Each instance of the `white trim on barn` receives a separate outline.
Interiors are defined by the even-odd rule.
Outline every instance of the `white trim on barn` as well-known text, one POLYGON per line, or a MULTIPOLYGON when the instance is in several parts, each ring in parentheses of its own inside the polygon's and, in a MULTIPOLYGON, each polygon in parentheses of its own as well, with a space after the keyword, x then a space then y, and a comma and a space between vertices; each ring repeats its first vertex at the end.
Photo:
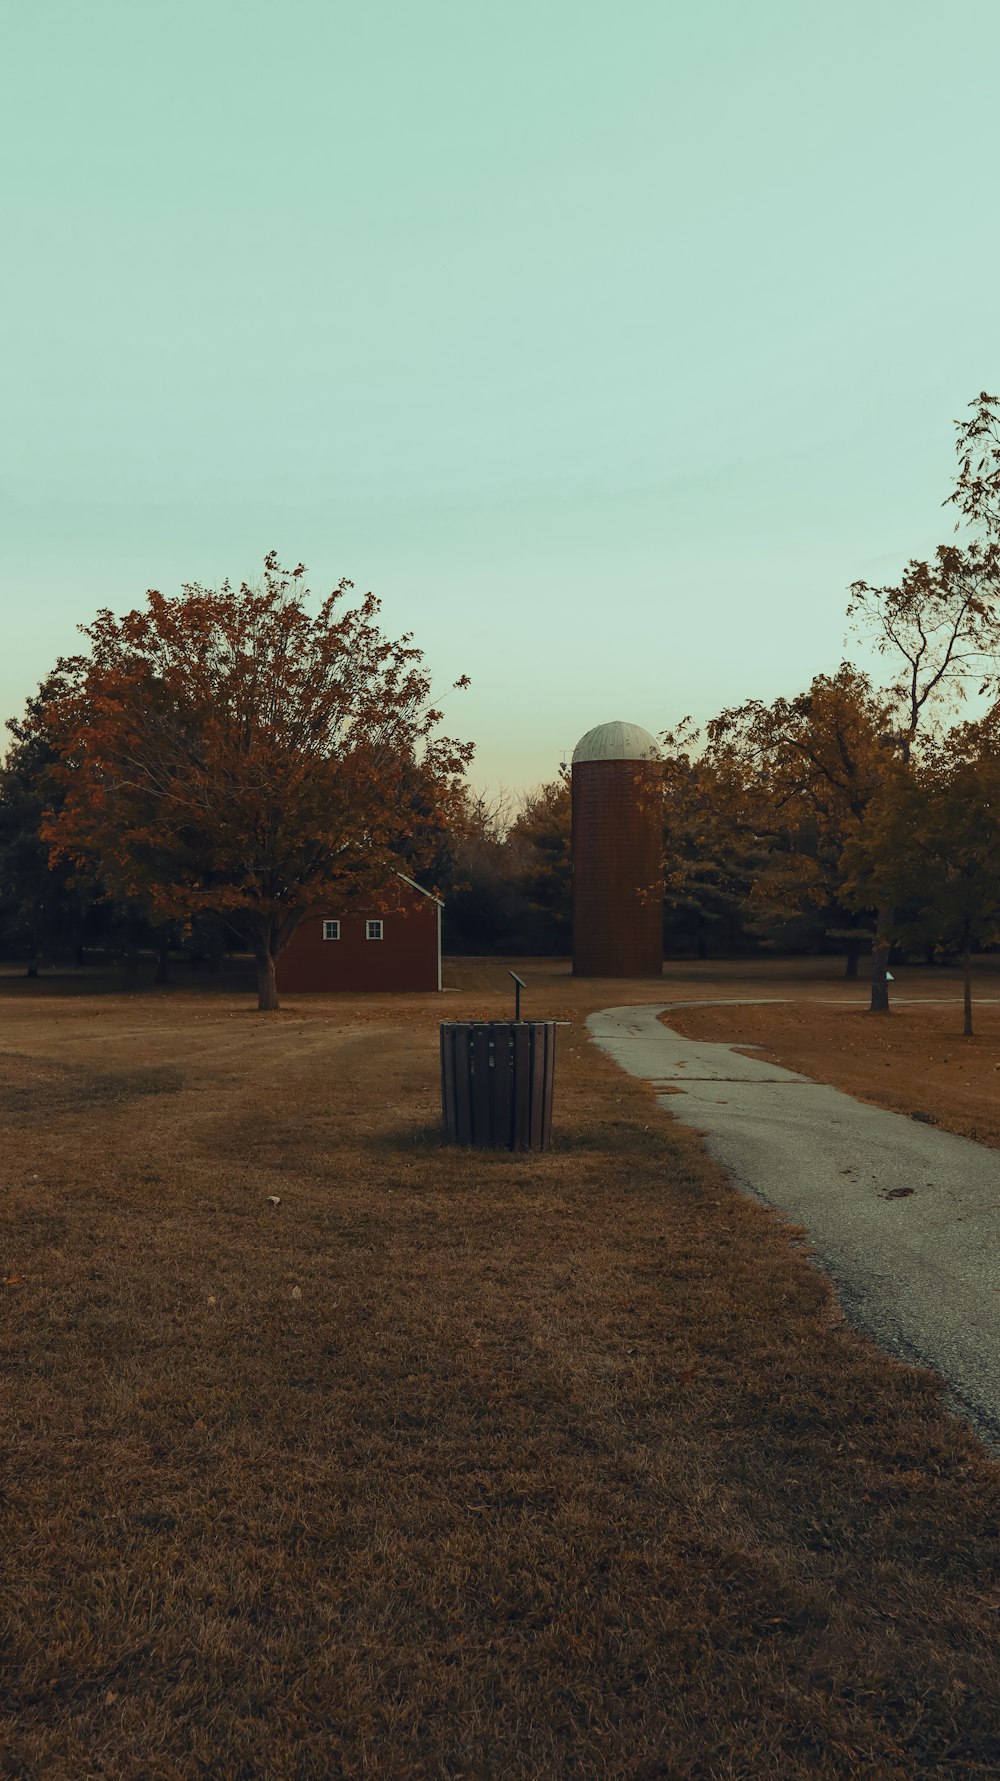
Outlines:
POLYGON ((443 900, 426 889, 406 874, 397 870, 395 876, 397 876, 428 899, 438 904, 439 907, 443 908, 443 900))

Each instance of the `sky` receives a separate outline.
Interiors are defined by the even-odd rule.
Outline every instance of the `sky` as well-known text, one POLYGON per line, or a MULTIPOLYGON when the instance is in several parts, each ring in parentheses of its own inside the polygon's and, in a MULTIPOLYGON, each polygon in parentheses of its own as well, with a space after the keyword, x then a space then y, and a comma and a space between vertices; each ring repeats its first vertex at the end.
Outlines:
POLYGON ((344 576, 380 597, 387 632, 412 631, 441 694, 449 732, 475 740, 474 785, 516 792, 551 779, 585 730, 618 718, 659 731, 749 699, 792 695, 844 657, 848 584, 888 581, 951 535, 955 423, 980 390, 1000 391, 1000 250, 996 190, 1000 8, 991 0, 843 0, 829 8, 793 0, 420 0, 87 0, 8 1, 0 13, 0 176, 4 190, 0 468, 0 716, 13 715, 98 609, 131 610, 149 589, 254 578, 271 547, 322 595, 344 576))

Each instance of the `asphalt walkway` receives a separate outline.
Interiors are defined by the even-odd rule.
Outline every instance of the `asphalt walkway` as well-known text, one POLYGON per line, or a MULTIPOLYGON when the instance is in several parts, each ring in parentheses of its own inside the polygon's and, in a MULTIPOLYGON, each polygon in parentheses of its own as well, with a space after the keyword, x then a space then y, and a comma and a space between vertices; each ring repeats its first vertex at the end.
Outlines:
POLYGON ((832 1278, 846 1317, 898 1358, 930 1367, 945 1379, 952 1408, 967 1418, 994 1453, 1000 1449, 1000 1152, 874 1106, 783 1068, 743 1055, 731 1045, 687 1039, 660 1022, 657 1015, 688 1002, 612 1008, 589 1017, 590 1034, 626 1071, 664 1089, 661 1103, 676 1119, 704 1134, 708 1149, 740 1188, 805 1227, 818 1262, 832 1278))

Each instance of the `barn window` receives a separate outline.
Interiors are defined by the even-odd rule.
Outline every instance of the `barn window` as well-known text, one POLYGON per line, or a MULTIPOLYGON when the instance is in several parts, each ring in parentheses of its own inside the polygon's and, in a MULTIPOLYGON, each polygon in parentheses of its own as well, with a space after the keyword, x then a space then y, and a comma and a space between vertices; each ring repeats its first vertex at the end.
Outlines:
POLYGON ((340 920, 328 919, 323 921, 322 926, 322 937, 324 941, 340 941, 340 920))
POLYGON ((366 923, 366 939, 372 941, 381 941, 383 938, 383 924, 382 920, 368 920, 366 923))

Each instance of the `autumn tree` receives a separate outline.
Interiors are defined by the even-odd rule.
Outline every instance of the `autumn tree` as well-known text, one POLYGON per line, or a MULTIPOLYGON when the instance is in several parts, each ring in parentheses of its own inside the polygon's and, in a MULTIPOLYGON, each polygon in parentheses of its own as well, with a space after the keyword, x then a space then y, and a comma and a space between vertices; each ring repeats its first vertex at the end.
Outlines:
POLYGON ((956 524, 956 530, 961 529, 962 519, 973 528, 982 542, 995 543, 1000 537, 1000 397, 983 392, 968 405, 974 412, 964 421, 956 423, 957 433, 956 447, 959 469, 954 489, 944 504, 956 506, 961 517, 956 524))
POLYGON ((525 795, 506 838, 512 874, 525 903, 524 918, 526 950, 561 953, 570 951, 572 939, 572 799, 570 773, 564 767, 558 778, 525 795))
POLYGON ((42 837, 43 820, 49 807, 62 801, 53 770, 58 760, 47 730, 47 708, 66 688, 66 675, 57 670, 43 681, 37 694, 28 699, 23 717, 6 721, 12 740, 0 771, 0 939, 5 947, 26 955, 29 976, 37 976, 42 961, 80 957, 85 946, 117 952, 129 981, 136 971, 139 949, 152 948, 157 954, 156 981, 166 981, 168 948, 178 942, 177 924, 152 924, 140 906, 115 898, 92 872, 63 858, 50 863, 50 846, 42 837))
POLYGON ((515 884, 507 838, 515 810, 514 796, 502 786, 494 791, 476 791, 467 786, 441 848, 436 880, 445 898, 444 925, 447 948, 459 953, 483 953, 519 950, 522 902, 515 884))
POLYGON ((112 895, 139 903, 155 922, 215 915, 253 952, 257 964, 259 1009, 276 1010, 275 960, 306 913, 317 905, 376 890, 405 857, 408 871, 421 864, 409 845, 449 821, 473 746, 438 733, 441 716, 411 633, 393 642, 378 628, 379 602, 370 594, 352 605, 346 579, 310 614, 303 564, 288 572, 270 552, 259 584, 185 585, 177 598, 150 589, 144 606, 119 619, 105 609, 83 631, 91 651, 60 664, 64 690, 47 708, 45 729, 55 754, 60 801, 52 804, 43 827, 54 860, 66 859, 95 867, 112 895))
POLYGON ((848 851, 853 894, 862 904, 875 899, 883 910, 887 932, 900 940, 928 942, 958 949, 963 970, 964 1035, 972 1036, 971 954, 974 946, 1000 938, 1000 752, 995 744, 996 715, 984 724, 963 725, 928 747, 882 799, 848 851))
MULTIPOLYGON (((940 545, 931 560, 911 560, 897 586, 873 586, 863 580, 852 584, 848 616, 858 634, 868 637, 892 664, 889 690, 894 716, 885 740, 905 768, 909 766, 919 734, 939 735, 942 717, 956 708, 972 686, 980 695, 995 686, 1000 665, 1000 427, 997 398, 984 393, 972 403, 973 417, 957 425, 958 473, 954 489, 944 504, 955 504, 960 514, 956 530, 966 527, 964 541, 940 545)), ((887 968, 892 917, 887 905, 878 910, 872 973, 871 1009, 875 1012, 888 1010, 887 968)))
POLYGON ((565 773, 557 780, 517 797, 502 786, 490 791, 467 788, 462 807, 443 845, 438 881, 446 895, 445 930, 448 945, 454 951, 508 954, 561 952, 569 949, 572 917, 569 778, 565 773))
POLYGON ((59 794, 51 776, 57 757, 46 733, 44 717, 48 706, 66 690, 65 677, 55 673, 42 682, 37 693, 28 700, 23 717, 6 721, 11 738, 0 772, 0 930, 5 946, 26 957, 29 976, 37 975, 40 960, 73 954, 85 943, 108 939, 116 915, 106 902, 102 886, 77 871, 65 860, 50 865, 49 847, 40 834, 45 808, 59 794))
MULTIPOLYGON (((773 944, 778 940, 836 937, 847 940, 847 975, 853 975, 864 935, 841 896, 844 846, 862 822, 888 768, 881 738, 888 708, 865 676, 847 662, 833 675, 817 675, 805 692, 767 704, 757 699, 725 710, 707 726, 706 747, 696 764, 669 755, 667 810, 690 808, 692 788, 697 791, 700 820, 690 875, 718 879, 720 863, 729 861, 724 877, 733 892, 742 891, 747 926, 773 944)), ((676 844, 667 866, 677 876, 676 844)))
POLYGON ((735 753, 719 747, 702 747, 701 730, 687 717, 662 734, 664 837, 663 869, 665 942, 682 943, 690 934, 700 957, 707 957, 713 942, 730 949, 743 933, 752 888, 765 863, 768 845, 758 834, 760 812, 751 786, 735 753))

